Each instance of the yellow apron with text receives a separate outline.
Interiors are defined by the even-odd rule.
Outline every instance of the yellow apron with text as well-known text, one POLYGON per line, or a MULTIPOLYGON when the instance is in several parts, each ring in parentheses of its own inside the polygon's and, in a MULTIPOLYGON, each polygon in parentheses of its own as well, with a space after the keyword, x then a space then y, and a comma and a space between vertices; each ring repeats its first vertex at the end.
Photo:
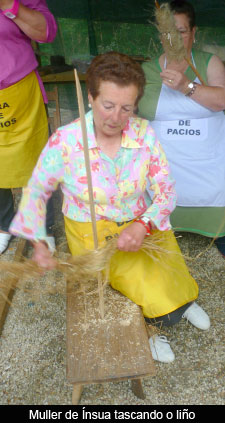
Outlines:
MULTIPOLYGON (((170 252, 157 261, 151 258, 142 250, 135 252, 129 252, 117 251, 113 256, 110 263, 109 281, 112 287, 119 291, 141 307, 145 317, 152 318, 158 317, 172 312, 183 305, 196 299, 198 295, 198 285, 189 273, 174 235, 172 231, 160 232, 163 242, 160 246, 170 252)), ((65 224, 65 228, 68 244, 72 255, 80 255, 94 248, 91 223, 86 223, 76 222, 64 216, 65 224)), ((119 223, 102 220, 97 222, 97 229, 99 246, 103 246, 107 240, 117 235, 131 223, 119 223)))
POLYGON ((7 88, 0 91, 0 188, 11 188, 22 187, 26 185, 36 164, 38 158, 48 139, 48 124, 45 106, 40 88, 35 72, 31 72, 30 74, 15 84, 7 88))

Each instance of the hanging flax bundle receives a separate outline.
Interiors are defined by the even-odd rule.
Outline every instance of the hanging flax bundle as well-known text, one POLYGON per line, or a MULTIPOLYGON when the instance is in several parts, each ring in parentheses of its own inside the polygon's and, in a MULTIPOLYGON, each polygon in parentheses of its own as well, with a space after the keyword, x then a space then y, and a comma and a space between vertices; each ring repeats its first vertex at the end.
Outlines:
POLYGON ((206 85, 198 71, 193 64, 189 58, 187 54, 187 50, 185 49, 182 37, 180 33, 176 28, 174 16, 172 12, 168 3, 163 3, 160 7, 158 2, 155 0, 156 7, 155 12, 156 26, 158 30, 163 38, 163 44, 164 50, 167 58, 168 64, 174 60, 180 62, 185 59, 195 74, 198 78, 202 85, 206 85))
POLYGON ((156 24, 157 28, 163 39, 163 45, 166 55, 169 64, 173 59, 179 62, 185 59, 187 53, 183 43, 182 37, 181 36, 175 25, 175 20, 168 3, 163 3, 160 7, 156 7, 155 12, 156 24))

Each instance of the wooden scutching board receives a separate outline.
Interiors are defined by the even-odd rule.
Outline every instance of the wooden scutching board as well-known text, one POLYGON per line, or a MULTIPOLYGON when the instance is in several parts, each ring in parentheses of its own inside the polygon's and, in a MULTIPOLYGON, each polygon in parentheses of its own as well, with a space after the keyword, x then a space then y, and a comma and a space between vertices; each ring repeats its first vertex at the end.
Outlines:
MULTIPOLYGON (((14 293, 14 289, 15 285, 18 280, 18 278, 14 277, 12 277, 5 280, 5 284, 1 287, 0 298, 0 332, 1 334, 4 324, 8 311, 10 303, 12 299, 14 293)), ((24 239, 19 239, 18 242, 13 260, 14 261, 20 261, 25 251, 26 245, 26 240, 24 239)))
POLYGON ((155 375, 155 369, 149 346, 148 337, 144 319, 139 307, 117 291, 113 290, 110 286, 106 287, 104 296, 105 314, 103 319, 100 318, 97 288, 96 284, 90 287, 85 295, 80 291, 79 285, 71 292, 67 294, 67 378, 70 383, 79 385, 112 381, 117 381, 125 379, 136 379, 155 375))

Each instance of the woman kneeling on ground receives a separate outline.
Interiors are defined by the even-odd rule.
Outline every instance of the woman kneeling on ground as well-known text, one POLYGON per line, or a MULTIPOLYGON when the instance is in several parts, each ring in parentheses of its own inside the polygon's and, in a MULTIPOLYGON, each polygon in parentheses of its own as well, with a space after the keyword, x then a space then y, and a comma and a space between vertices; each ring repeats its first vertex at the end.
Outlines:
MULTIPOLYGON (((145 84, 145 77, 140 65, 126 55, 110 52, 95 57, 87 72, 87 86, 90 110, 86 115, 88 141, 99 246, 103 246, 108 237, 116 236, 118 249, 111 259, 109 277, 111 286, 129 298, 141 307, 145 318, 148 323, 168 326, 176 323, 183 317, 200 329, 207 330, 210 325, 209 316, 194 302, 198 296, 198 286, 188 271, 171 228, 169 217, 176 204, 176 196, 174 185, 165 155, 148 121, 134 116, 134 112, 143 93, 145 84), (162 240, 162 246, 169 252, 162 262, 150 258, 141 248, 144 238, 157 231, 162 240)), ((10 229, 11 233, 31 240, 34 246, 34 260, 42 267, 49 269, 54 268, 55 260, 47 246, 48 240, 45 229, 46 202, 59 185, 64 195, 63 210, 67 240, 72 255, 83 254, 85 250, 94 248, 85 163, 80 118, 73 122, 58 129, 50 138, 40 157, 32 176, 24 192, 21 203, 10 229)), ((158 335, 149 339, 153 359, 164 362, 174 361, 174 355, 166 338, 158 335)))

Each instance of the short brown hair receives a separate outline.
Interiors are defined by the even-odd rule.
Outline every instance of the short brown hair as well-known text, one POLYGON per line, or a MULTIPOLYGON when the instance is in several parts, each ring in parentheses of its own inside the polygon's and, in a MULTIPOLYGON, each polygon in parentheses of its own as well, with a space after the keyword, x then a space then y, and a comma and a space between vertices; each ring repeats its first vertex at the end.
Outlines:
POLYGON ((195 11, 193 6, 192 5, 192 4, 185 0, 172 0, 170 3, 170 8, 174 14, 184 14, 188 17, 189 21, 190 29, 192 29, 196 26, 195 19, 195 11))
POLYGON ((87 89, 90 93, 94 100, 99 94, 99 89, 101 81, 108 81, 113 82, 120 86, 127 86, 133 84, 138 88, 138 95, 136 101, 136 105, 137 105, 144 92, 145 82, 146 82, 144 73, 140 64, 135 61, 128 55, 117 52, 112 51, 110 52, 104 53, 97 56, 93 59, 87 71, 86 76, 86 83, 87 89))

